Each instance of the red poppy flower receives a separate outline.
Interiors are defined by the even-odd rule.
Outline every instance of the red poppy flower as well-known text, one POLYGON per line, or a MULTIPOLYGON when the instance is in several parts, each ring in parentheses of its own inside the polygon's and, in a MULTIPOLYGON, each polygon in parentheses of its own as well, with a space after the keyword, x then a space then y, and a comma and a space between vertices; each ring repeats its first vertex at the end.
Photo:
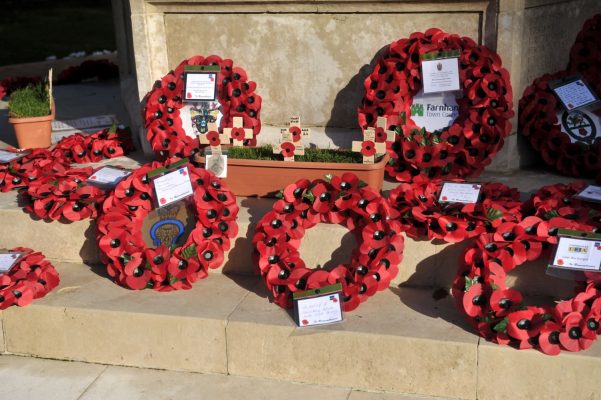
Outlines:
POLYGON ((214 147, 222 145, 221 144, 221 142, 220 137, 218 132, 214 131, 209 131, 207 134, 207 139, 209 142, 210 146, 214 147))
POLYGON ((508 317, 509 321, 507 328, 508 335, 519 340, 527 340, 538 335, 542 327, 543 321, 540 314, 532 308, 528 308, 527 310, 517 311, 510 313, 508 317))
POLYGON ((367 157, 375 155, 376 153, 375 143, 372 141, 366 140, 368 141, 363 141, 361 145, 361 154, 365 157, 367 157))
POLYGON ((281 146, 281 153, 285 158, 294 157, 295 153, 295 145, 291 142, 283 142, 285 143, 281 143, 280 148, 281 146))
POLYGON ((293 142, 297 142, 301 140, 301 134, 302 132, 300 127, 296 126, 290 126, 288 130, 289 132, 292 136, 293 142))
POLYGON ((490 303, 491 309, 495 312, 496 316, 501 317, 506 315, 520 306, 522 302, 522 296, 520 292, 512 289, 507 289, 503 290, 494 290, 490 298, 490 303))

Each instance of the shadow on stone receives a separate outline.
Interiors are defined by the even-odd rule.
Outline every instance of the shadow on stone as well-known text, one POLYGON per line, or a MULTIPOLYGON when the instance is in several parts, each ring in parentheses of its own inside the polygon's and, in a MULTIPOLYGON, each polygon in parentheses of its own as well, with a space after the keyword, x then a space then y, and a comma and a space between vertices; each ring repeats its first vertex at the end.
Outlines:
POLYGON ((85 240, 83 245, 79 252, 79 255, 84 263, 92 265, 101 264, 100 251, 98 246, 96 237, 97 233, 96 224, 95 220, 92 220, 89 225, 86 229, 85 234, 85 240))

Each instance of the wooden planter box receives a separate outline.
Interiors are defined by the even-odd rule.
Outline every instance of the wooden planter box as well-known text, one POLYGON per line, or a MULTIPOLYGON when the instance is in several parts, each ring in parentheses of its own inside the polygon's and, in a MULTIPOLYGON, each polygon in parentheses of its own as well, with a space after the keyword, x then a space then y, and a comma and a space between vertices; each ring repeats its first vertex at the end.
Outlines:
MULTIPOLYGON (((337 163, 295 162, 236 159, 228 159, 227 176, 224 180, 231 191, 237 196, 255 196, 264 197, 273 196, 288 185, 300 179, 323 179, 326 174, 341 175, 346 172, 353 173, 375 190, 380 191, 382 187, 384 175, 384 168, 390 157, 386 155, 378 163, 372 164, 337 163)), ((204 157, 198 157, 199 161, 204 164, 204 157)))

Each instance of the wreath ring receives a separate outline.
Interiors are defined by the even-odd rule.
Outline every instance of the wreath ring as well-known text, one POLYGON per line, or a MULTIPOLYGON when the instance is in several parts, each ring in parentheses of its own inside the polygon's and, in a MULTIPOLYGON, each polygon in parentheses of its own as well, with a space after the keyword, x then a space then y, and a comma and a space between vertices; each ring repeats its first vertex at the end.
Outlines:
POLYGON ((443 177, 451 178, 477 176, 502 146, 505 138, 511 131, 510 119, 513 115, 512 92, 508 71, 502 67, 501 59, 496 53, 484 46, 476 44, 472 39, 436 29, 430 29, 424 33, 418 32, 390 44, 377 62, 373 71, 364 82, 365 92, 362 104, 358 111, 359 125, 364 129, 374 125, 379 115, 387 118, 387 129, 396 131, 395 141, 389 144, 389 152, 395 161, 387 166, 386 170, 389 175, 400 181, 409 181, 417 175, 424 175, 430 178, 443 177), (428 132, 424 128, 418 127, 411 117, 413 98, 422 89, 421 62, 425 55, 435 53, 442 55, 458 54, 460 83, 464 98, 457 99, 460 114, 449 127, 438 131, 428 132))
POLYGON ((342 306, 345 311, 351 311, 377 292, 386 289, 398 272, 398 266, 402 260, 404 240, 393 210, 379 193, 363 184, 353 173, 346 173, 341 176, 328 176, 326 180, 300 180, 286 187, 272 209, 258 222, 253 239, 255 263, 274 299, 275 303, 285 308, 292 307, 292 293, 317 288, 338 282, 342 284, 342 306), (354 235, 358 243, 349 264, 340 264, 331 270, 309 269, 301 258, 298 250, 306 229, 313 227, 320 222, 345 225, 354 235))
POLYGON ((224 261, 224 252, 230 249, 230 240, 236 236, 238 229, 236 218, 239 210, 234 194, 213 173, 188 163, 188 169, 194 193, 188 208, 195 213, 195 226, 180 247, 172 243, 163 243, 155 248, 148 248, 142 238, 141 230, 143 220, 154 207, 156 197, 147 173, 161 167, 168 167, 176 160, 146 164, 118 183, 114 190, 105 200, 97 222, 99 248, 109 276, 119 285, 132 289, 151 288, 158 291, 167 291, 181 289, 190 289, 193 282, 207 277, 208 269, 218 268, 224 261))
POLYGON ((49 261, 45 259, 44 255, 31 249, 22 247, 18 247, 10 250, 12 252, 18 252, 22 254, 21 258, 17 262, 10 271, 4 274, 0 275, 0 311, 13 305, 24 306, 28 305, 35 299, 43 297, 57 286, 60 280, 58 273, 54 267, 49 261))
POLYGON ((153 150, 163 158, 175 156, 182 157, 188 157, 196 153, 200 145, 195 139, 187 136, 183 128, 179 110, 184 106, 182 98, 184 87, 184 70, 185 66, 202 65, 215 65, 220 67, 220 71, 217 76, 217 98, 222 108, 222 117, 220 123, 220 128, 233 127, 233 121, 236 116, 242 118, 244 128, 252 128, 253 138, 248 140, 247 144, 256 146, 256 137, 259 133, 261 128, 260 112, 262 99, 255 91, 257 86, 255 82, 249 80, 246 72, 242 68, 235 66, 231 59, 224 59, 215 55, 205 57, 198 55, 183 61, 172 71, 156 82, 153 88, 145 97, 144 119, 147 130, 147 137, 153 150))

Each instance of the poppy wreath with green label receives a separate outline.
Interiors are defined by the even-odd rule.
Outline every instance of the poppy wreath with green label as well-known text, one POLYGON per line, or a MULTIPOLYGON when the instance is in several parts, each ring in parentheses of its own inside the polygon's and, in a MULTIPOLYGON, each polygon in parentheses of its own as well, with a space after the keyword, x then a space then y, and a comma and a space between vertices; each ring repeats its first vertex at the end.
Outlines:
POLYGON ((340 282, 342 286, 342 306, 345 311, 352 311, 376 292, 385 290, 396 275, 403 255, 404 241, 395 212, 378 192, 366 186, 353 173, 346 173, 341 176, 327 176, 325 180, 300 180, 286 187, 272 209, 258 223, 253 237, 254 261, 273 297, 275 303, 285 308, 292 307, 292 296, 294 292, 314 289, 340 282), (344 225, 353 233, 358 245, 353 251, 351 261, 347 264, 341 264, 329 270, 318 267, 314 269, 308 268, 300 256, 299 249, 305 231, 321 222, 344 225))
MULTIPOLYGON (((592 177, 601 172, 601 142, 596 131, 596 127, 589 114, 578 111, 569 114, 564 112, 560 122, 557 115, 563 108, 562 104, 549 87, 549 83, 573 75, 570 71, 562 71, 554 74, 546 74, 536 79, 524 92, 519 104, 519 121, 518 132, 528 140, 532 147, 545 163, 559 172, 566 175, 578 177, 592 177), (563 126, 569 133, 562 131, 563 126)), ((595 93, 601 93, 601 78, 594 81, 586 81, 595 93)), ((594 115, 597 119, 601 117, 594 115)))
POLYGON ((13 305, 17 305, 22 307, 28 305, 35 299, 42 298, 59 284, 59 276, 53 265, 46 259, 42 253, 33 251, 32 249, 21 247, 10 249, 10 252, 15 252, 22 253, 21 257, 13 267, 6 273, 0 275, 0 311, 13 305))
POLYGON ((411 181, 415 176, 422 175, 432 178, 462 178, 478 175, 502 146, 505 138, 511 131, 510 120, 513 116, 512 91, 508 72, 502 65, 500 57, 487 47, 479 45, 469 38, 447 33, 439 29, 431 29, 423 33, 412 33, 408 39, 401 39, 387 46, 375 66, 373 71, 364 82, 365 92, 362 104, 358 111, 359 125, 364 129, 375 126, 378 116, 387 117, 387 129, 396 131, 395 141, 387 143, 391 160, 385 171, 400 181, 411 181), (449 127, 432 132, 418 126, 411 118, 413 99, 422 89, 421 61, 431 55, 459 56, 459 76, 463 97, 456 99, 460 114, 449 127))
POLYGON ((486 233, 494 232, 495 228, 505 221, 519 221, 521 217, 519 191, 499 183, 485 183, 481 185, 479 202, 474 204, 448 203, 439 201, 440 193, 444 182, 440 180, 429 180, 418 176, 413 183, 400 183, 398 187, 391 191, 389 202, 399 213, 399 219, 407 235, 415 239, 439 239, 447 242, 454 243, 486 233))
POLYGON ((153 185, 147 174, 157 168, 169 167, 175 160, 163 162, 155 162, 144 165, 118 183, 114 190, 107 198, 103 205, 97 222, 99 248, 109 276, 119 285, 136 290, 150 288, 159 291, 168 291, 180 289, 189 289, 196 280, 206 278, 210 269, 218 268, 224 262, 224 252, 230 249, 230 240, 236 236, 238 231, 236 220, 239 209, 234 194, 210 171, 188 164, 188 169, 194 193, 187 207, 195 214, 195 225, 183 244, 163 243, 150 249, 143 240, 142 225, 144 219, 157 203, 153 185))
POLYGON ((530 216, 518 223, 510 222, 501 224, 494 234, 485 234, 476 239, 474 245, 464 251, 454 282, 452 292, 459 310, 465 313, 469 321, 482 337, 495 343, 510 345, 519 349, 536 348, 548 355, 557 355, 563 350, 575 352, 587 349, 601 332, 601 276, 597 274, 587 274, 588 281, 577 283, 574 297, 559 302, 554 306, 527 306, 520 291, 507 287, 506 282, 507 275, 510 271, 531 261, 550 256, 549 251, 544 251, 552 244, 557 243, 557 229, 562 226, 555 220, 546 221, 534 216, 530 216))
POLYGON ((181 62, 176 69, 170 72, 160 80, 156 82, 153 88, 145 97, 144 119, 147 130, 147 137, 154 152, 163 158, 175 156, 182 157, 187 157, 195 154, 201 146, 196 138, 187 136, 182 125, 179 109, 184 106, 182 99, 184 87, 184 70, 185 66, 202 65, 215 65, 221 68, 217 78, 217 98, 222 108, 222 117, 219 128, 233 127, 233 117, 242 117, 244 128, 253 128, 253 138, 246 141, 247 145, 256 145, 256 137, 259 133, 261 128, 260 113, 262 98, 255 92, 257 84, 249 80, 246 72, 241 67, 235 66, 231 59, 223 59, 215 55, 205 57, 198 55, 181 62))

